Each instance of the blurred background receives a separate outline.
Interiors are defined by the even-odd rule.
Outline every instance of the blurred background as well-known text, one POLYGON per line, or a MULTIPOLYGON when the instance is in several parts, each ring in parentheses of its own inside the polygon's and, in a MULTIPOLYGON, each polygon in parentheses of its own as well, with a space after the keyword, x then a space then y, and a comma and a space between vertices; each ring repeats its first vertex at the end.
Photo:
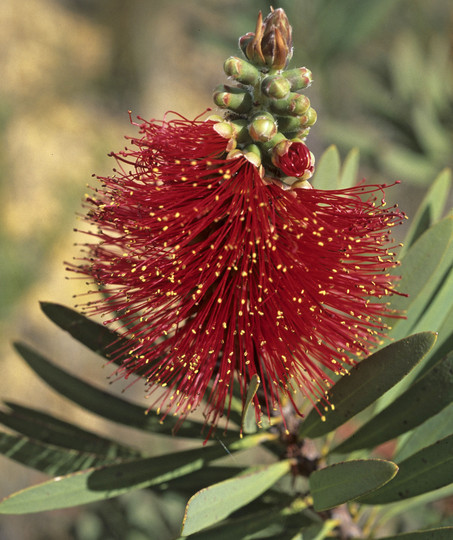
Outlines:
MULTIPOLYGON (((225 80, 222 67, 225 57, 238 54, 237 37, 254 29, 258 10, 267 15, 270 6, 285 8, 293 26, 295 52, 291 66, 308 66, 314 73, 314 83, 308 94, 318 114, 318 122, 310 133, 309 146, 318 158, 329 145, 336 144, 343 158, 353 146, 361 150, 361 174, 370 182, 401 180, 401 185, 389 191, 389 203, 397 199, 401 208, 410 216, 433 179, 445 167, 453 164, 453 6, 450 0, 293 0, 268 2, 261 0, 165 0, 0 0, 0 333, 0 398, 28 404, 115 437, 132 436, 126 429, 111 434, 111 426, 71 407, 45 388, 11 349, 11 341, 23 339, 69 370, 101 386, 107 383, 108 367, 101 371, 99 361, 46 320, 39 310, 39 299, 75 305, 74 295, 85 291, 85 283, 66 279, 63 261, 70 261, 77 253, 75 227, 80 225, 76 215, 92 174, 107 175, 115 163, 106 154, 124 146, 123 135, 136 133, 129 123, 128 110, 145 118, 160 118, 169 109, 192 118, 211 106, 212 88, 225 80)), ((148 492, 97 505, 31 516, 0 516, 0 540, 83 539, 164 539, 177 537, 184 500, 163 500, 148 492)), ((46 478, 0 456, 0 497, 46 478)), ((128 391, 128 397, 141 401, 143 389, 136 387, 128 391)), ((157 439, 149 453, 165 452, 165 443, 157 439)), ((137 438, 137 445, 150 444, 137 438)))

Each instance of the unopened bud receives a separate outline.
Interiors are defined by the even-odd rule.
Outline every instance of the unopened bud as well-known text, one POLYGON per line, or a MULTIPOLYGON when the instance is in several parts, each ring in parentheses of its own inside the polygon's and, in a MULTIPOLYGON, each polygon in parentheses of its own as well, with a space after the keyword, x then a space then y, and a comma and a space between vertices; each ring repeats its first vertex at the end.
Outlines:
POLYGON ((313 189, 313 186, 307 181, 309 180, 302 179, 298 179, 298 181, 293 183, 291 186, 291 189, 313 189))
MULTIPOLYGON (((239 47, 245 56, 247 57, 246 50, 247 50, 247 46, 253 41, 255 37, 255 33, 253 32, 248 32, 248 33, 244 35, 239 38, 239 47)), ((262 19, 262 15, 261 14, 261 19, 262 19)))
POLYGON ((261 164, 261 152, 258 146, 254 144, 250 144, 244 148, 244 156, 252 163, 258 168, 261 164))
POLYGON ((278 114, 283 115, 287 115, 298 116, 302 115, 306 113, 310 106, 310 101, 308 97, 304 95, 295 93, 290 93, 289 96, 283 99, 276 100, 272 100, 269 105, 272 111, 278 114))
POLYGON ((266 63, 270 68, 278 70, 285 68, 292 56, 292 30, 287 17, 283 9, 280 8, 272 11, 265 19, 263 23, 264 29, 261 45, 262 52, 266 60, 266 63))
POLYGON ((317 119, 317 113, 311 106, 306 112, 306 113, 300 116, 282 116, 276 117, 279 129, 281 131, 289 138, 304 138, 309 134, 310 127, 314 125, 317 119))
POLYGON ((254 141, 265 142, 270 140, 276 135, 278 130, 277 125, 272 115, 268 113, 263 112, 256 115, 253 119, 248 129, 251 137, 254 141))
POLYGON ((307 137, 309 134, 311 128, 309 127, 308 127, 301 130, 292 132, 289 131, 285 132, 286 137, 292 139, 296 138, 301 140, 304 141, 307 137))
POLYGON ((314 125, 316 123, 317 119, 317 115, 316 110, 311 107, 306 111, 305 115, 307 119, 304 123, 305 128, 306 127, 310 127, 314 125))
POLYGON ((262 82, 261 88, 264 94, 270 97, 277 99, 285 98, 288 94, 290 90, 290 82, 282 76, 269 76, 265 78, 262 82))
POLYGON ((206 121, 219 122, 223 122, 224 120, 225 119, 221 116, 216 114, 211 114, 213 115, 209 115, 206 119, 206 121))
POLYGON ((300 117, 298 116, 277 116, 276 118, 278 125, 279 130, 284 133, 289 133, 300 131, 304 127, 305 127, 303 122, 307 119, 305 116, 300 117))
POLYGON ((247 151, 247 149, 242 150, 238 149, 234 149, 227 154, 226 159, 230 160, 231 159, 245 158, 256 167, 260 169, 260 175, 261 173, 261 158, 258 154, 253 151, 247 151))
POLYGON ((291 87, 291 91, 296 92, 294 91, 300 90, 306 88, 311 85, 312 79, 312 74, 310 70, 304 67, 284 71, 282 74, 290 83, 291 87))
POLYGON ((225 121, 223 122, 219 122, 214 125, 213 128, 220 136, 226 139, 230 139, 234 137, 235 134, 234 129, 230 122, 225 121))
POLYGON ((235 57, 230 57, 225 61, 224 66, 224 70, 227 76, 229 76, 243 84, 252 85, 256 84, 259 78, 259 71, 253 66, 248 62, 242 59, 235 57))
POLYGON ((249 92, 244 89, 224 85, 220 85, 213 94, 214 103, 219 107, 229 109, 235 112, 242 113, 247 112, 251 109, 253 101, 252 97, 249 92))
POLYGON ((263 21, 261 11, 258 17, 255 33, 249 33, 239 39, 239 45, 247 58, 255 65, 259 67, 267 67, 275 70, 279 70, 285 68, 292 55, 292 30, 285 13, 283 9, 273 10, 263 21))
POLYGON ((214 123, 213 129, 221 136, 226 139, 234 139, 241 143, 250 142, 250 137, 248 131, 248 125, 247 120, 239 119, 232 121, 225 120, 220 117, 222 121, 214 123))

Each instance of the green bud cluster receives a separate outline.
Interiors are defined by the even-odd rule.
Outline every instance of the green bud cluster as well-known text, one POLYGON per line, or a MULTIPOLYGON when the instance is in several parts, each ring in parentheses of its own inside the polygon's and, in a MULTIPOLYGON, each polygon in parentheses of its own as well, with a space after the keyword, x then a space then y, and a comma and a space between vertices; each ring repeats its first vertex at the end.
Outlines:
POLYGON ((217 106, 228 111, 224 119, 216 125, 216 131, 230 140, 230 155, 235 158, 240 152, 254 163, 263 165, 264 174, 290 185, 294 182, 295 178, 287 178, 272 164, 272 155, 277 145, 286 140, 304 141, 316 120, 316 111, 311 107, 310 100, 300 92, 311 84, 312 78, 311 71, 304 67, 292 69, 276 69, 259 61, 253 62, 254 56, 250 53, 247 60, 232 56, 225 61, 224 70, 227 76, 235 82, 235 86, 221 85, 214 91, 214 101, 217 106))

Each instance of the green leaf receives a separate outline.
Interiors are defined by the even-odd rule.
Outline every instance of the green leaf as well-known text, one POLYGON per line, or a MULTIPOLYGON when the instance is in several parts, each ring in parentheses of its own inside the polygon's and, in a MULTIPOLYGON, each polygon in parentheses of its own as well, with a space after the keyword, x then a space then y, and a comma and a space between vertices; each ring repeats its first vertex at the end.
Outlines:
MULTIPOLYGON (((115 351, 123 350, 127 351, 131 348, 128 345, 128 340, 122 337, 117 333, 70 308, 56 303, 46 302, 41 302, 40 305, 43 312, 49 319, 62 329, 68 332, 71 336, 91 350, 109 360, 111 360, 111 353, 115 351)), ((123 357, 115 357, 114 363, 121 365, 123 360, 128 357, 126 353, 123 357)))
POLYGON ((423 370, 427 370, 439 360, 453 350, 453 306, 448 312, 438 330, 438 339, 435 345, 429 355, 428 360, 423 366, 423 370))
POLYGON ((260 384, 260 379, 258 375, 254 374, 251 378, 247 391, 246 398, 244 406, 242 413, 241 424, 241 429, 243 429, 244 433, 252 433, 256 432, 257 428, 255 409, 253 405, 253 399, 255 396, 260 384))
POLYGON ((108 439, 42 412, 9 402, 4 402, 11 410, 5 413, 0 411, 0 422, 6 426, 28 437, 41 442, 107 457, 115 458, 121 456, 136 456, 140 454, 137 450, 108 439))
POLYGON ((443 439, 425 448, 399 463, 399 472, 396 478, 374 493, 366 497, 360 498, 360 502, 366 504, 384 504, 409 498, 443 487, 453 482, 453 435, 443 439))
MULTIPOLYGON (((300 534, 288 540, 323 540, 326 538, 332 538, 331 532, 338 527, 338 521, 334 519, 327 519, 324 523, 312 525, 308 527, 301 530, 301 534, 300 534)), ((273 540, 277 540, 277 538, 276 538, 273 540)), ((278 540, 280 540, 279 536, 278 540)))
POLYGON ((167 490, 176 491, 187 493, 191 496, 195 492, 209 486, 214 483, 221 482, 231 478, 245 471, 247 467, 243 466, 232 466, 210 465, 202 469, 178 478, 172 480, 158 486, 158 490, 162 492, 167 490))
POLYGON ((404 441, 401 445, 396 455, 398 461, 403 460, 427 446, 433 444, 438 440, 453 434, 453 404, 450 404, 447 408, 425 422, 412 432, 404 441))
POLYGON ((340 172, 340 158, 338 150, 336 146, 332 145, 322 155, 312 180, 313 187, 317 189, 336 189, 340 172))
POLYGON ((398 290, 409 296, 393 296, 392 301, 392 309, 407 312, 407 319, 399 319, 394 321, 392 330, 389 334, 394 340, 405 336, 411 329, 432 301, 434 294, 450 269, 453 262, 453 217, 447 217, 432 227, 422 235, 408 251, 402 260, 400 266, 394 269, 393 273, 402 277, 398 284, 398 290))
MULTIPOLYGON (((194 449, 156 457, 135 459, 129 460, 125 462, 68 474, 23 490, 11 495, 0 502, 0 513, 9 514, 21 514, 38 512, 74 506, 115 497, 134 490, 157 485, 201 469, 208 463, 225 455, 225 447, 219 444, 194 449)), ((253 447, 271 436, 265 434, 251 436, 229 443, 229 452, 233 452, 253 447)))
POLYGON ((453 266, 445 276, 429 303, 424 310, 423 313, 413 328, 415 332, 428 330, 433 330, 438 331, 445 319, 449 311, 453 306, 453 266))
POLYGON ((347 375, 342 377, 329 391, 326 398, 333 407, 327 409, 323 418, 314 408, 302 424, 301 431, 302 436, 318 437, 327 434, 350 419, 375 401, 399 381, 416 366, 432 347, 436 339, 436 335, 430 331, 407 337, 380 350, 359 363, 347 375))
MULTIPOLYGON (((124 425, 155 433, 171 435, 178 421, 175 417, 167 417, 163 423, 155 412, 149 411, 146 415, 146 409, 130 402, 98 389, 63 370, 29 347, 23 344, 16 343, 15 348, 31 368, 50 386, 55 390, 80 406, 102 417, 124 425)), ((202 423, 189 420, 185 420, 178 431, 178 436, 187 437, 204 438, 202 423)))
POLYGON ((360 154, 358 148, 353 148, 347 155, 343 165, 339 179, 338 188, 343 189, 349 188, 355 186, 357 182, 357 177, 359 166, 359 160, 360 154))
POLYGON ((399 255, 401 259, 405 253, 423 233, 441 218, 444 207, 447 200, 451 185, 451 170, 445 169, 437 176, 417 210, 416 214, 411 220, 411 226, 405 238, 403 247, 399 255))
MULTIPOLYGON (((451 288, 451 278, 447 279, 453 263, 453 216, 439 222, 423 234, 409 250, 403 259, 401 266, 393 272, 403 276, 397 288, 409 295, 407 298, 399 296, 392 299, 392 308, 406 312, 408 318, 395 321, 389 335, 393 339, 398 339, 410 333, 423 329, 427 329, 426 324, 432 324, 429 330, 436 331, 443 327, 440 342, 452 338, 448 330, 452 327, 452 320, 444 315, 449 311, 453 311, 453 297, 445 295, 444 285, 451 288)), ((379 401, 378 408, 382 409, 391 402, 409 386, 420 371, 435 362, 452 348, 442 350, 442 356, 438 355, 436 349, 441 346, 439 342, 432 352, 436 354, 436 359, 431 355, 407 378, 379 401)))
POLYGON ((453 527, 442 527, 442 528, 417 531, 390 536, 382 537, 381 540, 451 540, 453 537, 453 527))
MULTIPOLYGON (((421 512, 432 502, 444 500, 452 496, 453 496, 453 484, 424 494, 387 505, 381 506, 379 510, 379 516, 377 520, 381 526, 383 525, 396 516, 400 516, 409 511, 413 511, 419 507, 421 512)), ((444 525, 450 525, 449 523, 444 525)))
POLYGON ((376 489, 390 481, 397 474, 398 468, 393 462, 377 459, 356 460, 337 463, 314 472, 309 476, 310 491, 313 498, 314 508, 318 512, 330 509, 357 498, 376 489))
POLYGON ((108 463, 112 463, 114 459, 57 447, 41 443, 20 435, 11 435, 6 433, 0 432, 0 453, 17 462, 50 475, 62 475, 83 469, 108 463))
POLYGON ((314 512, 303 510, 306 506, 302 501, 297 500, 291 505, 274 505, 271 510, 267 508, 252 513, 248 512, 240 517, 231 518, 221 523, 206 530, 195 533, 190 536, 190 540, 225 540, 238 539, 245 540, 257 538, 268 538, 271 534, 274 539, 278 534, 278 538, 286 538, 285 533, 292 532, 291 538, 302 529, 307 530, 306 528, 314 524, 318 527, 323 525, 323 523, 319 523, 320 519, 314 512))
POLYGON ((423 423, 427 419, 435 415, 453 401, 453 353, 436 365, 402 395, 358 430, 350 437, 335 448, 333 452, 345 453, 364 448, 371 448, 400 435, 423 423))
POLYGON ((182 534, 187 535, 192 534, 223 520, 236 510, 244 506, 267 490, 284 475, 290 471, 291 465, 290 459, 272 464, 251 468, 235 477, 205 488, 193 495, 187 504, 183 523, 182 534))

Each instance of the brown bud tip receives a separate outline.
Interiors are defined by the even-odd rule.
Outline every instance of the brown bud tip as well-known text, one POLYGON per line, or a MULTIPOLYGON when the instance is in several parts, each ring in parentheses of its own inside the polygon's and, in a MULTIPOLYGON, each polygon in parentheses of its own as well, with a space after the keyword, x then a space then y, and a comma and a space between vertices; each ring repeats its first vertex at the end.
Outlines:
POLYGON ((247 58, 257 67, 266 67, 270 69, 279 70, 285 68, 292 56, 292 30, 287 17, 283 9, 279 8, 274 10, 272 10, 263 21, 261 12, 259 13, 255 33, 249 33, 243 36, 239 40, 239 46, 247 58))
POLYGON ((276 69, 284 69, 292 56, 292 30, 287 17, 282 7, 270 12, 263 22, 263 36, 261 44, 261 49, 267 65, 271 68, 276 69))

